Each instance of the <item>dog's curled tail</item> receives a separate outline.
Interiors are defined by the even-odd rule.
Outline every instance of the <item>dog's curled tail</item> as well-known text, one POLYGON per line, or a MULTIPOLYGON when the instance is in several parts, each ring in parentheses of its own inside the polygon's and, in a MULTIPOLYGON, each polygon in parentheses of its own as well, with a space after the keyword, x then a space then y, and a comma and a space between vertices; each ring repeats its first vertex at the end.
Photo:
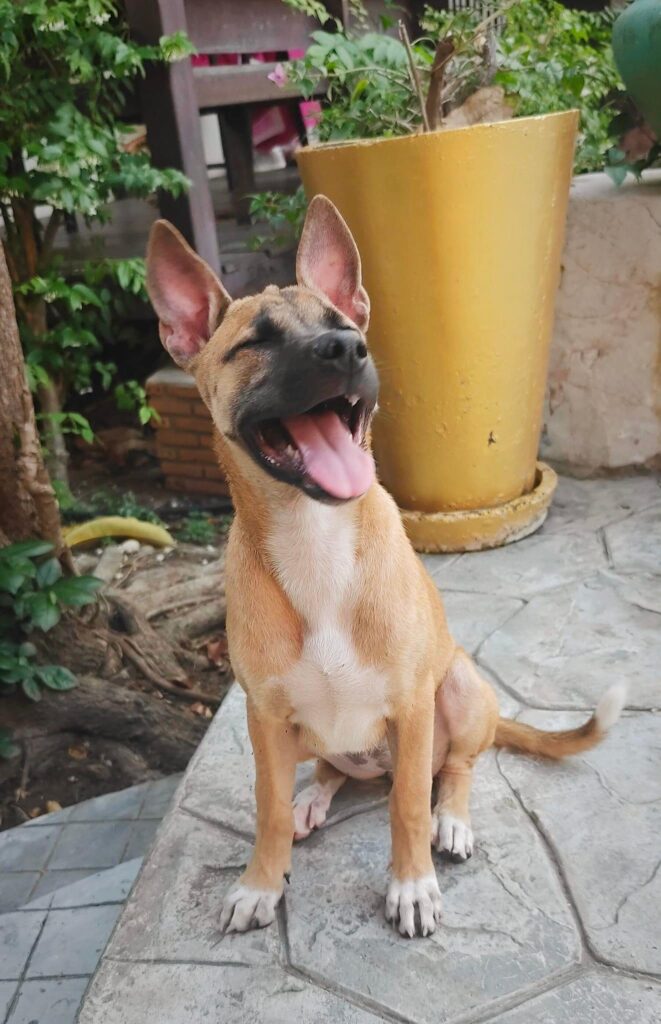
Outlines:
POLYGON ((623 684, 616 684, 605 692, 600 699, 592 717, 580 727, 571 730, 547 732, 526 724, 500 717, 496 731, 494 745, 549 758, 558 759, 588 750, 597 745, 617 721, 625 704, 627 691, 623 684))

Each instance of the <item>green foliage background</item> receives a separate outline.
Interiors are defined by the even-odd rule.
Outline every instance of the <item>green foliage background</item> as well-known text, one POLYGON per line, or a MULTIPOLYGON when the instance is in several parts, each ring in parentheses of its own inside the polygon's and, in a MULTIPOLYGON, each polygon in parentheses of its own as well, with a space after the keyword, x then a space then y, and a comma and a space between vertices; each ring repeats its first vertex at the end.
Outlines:
MULTIPOLYGON (((144 268, 141 260, 106 260, 82 263, 72 280, 64 275, 52 244, 66 214, 75 215, 88 223, 108 221, 113 200, 124 196, 149 196, 159 188, 178 194, 188 183, 179 171, 154 169, 146 152, 127 151, 121 140, 127 128, 120 120, 126 97, 148 60, 173 61, 191 53, 189 42, 181 34, 162 38, 156 47, 142 47, 130 41, 121 13, 114 0, 0 0, 0 209, 6 233, 5 247, 14 287, 19 323, 31 384, 45 404, 51 432, 70 430, 90 436, 89 426, 66 412, 67 395, 97 386, 108 389, 119 383, 117 365, 100 357, 104 341, 115 335, 126 313, 128 298, 144 298, 144 268), (46 222, 35 215, 40 203, 53 208, 46 222)), ((138 407, 143 422, 150 416, 141 388, 130 383, 119 392, 120 400, 138 407)))

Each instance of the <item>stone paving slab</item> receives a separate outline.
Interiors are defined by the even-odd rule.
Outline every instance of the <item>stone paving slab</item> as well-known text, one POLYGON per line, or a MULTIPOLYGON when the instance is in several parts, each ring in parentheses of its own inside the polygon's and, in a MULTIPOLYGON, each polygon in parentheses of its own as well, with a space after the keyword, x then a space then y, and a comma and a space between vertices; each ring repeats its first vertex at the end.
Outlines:
POLYGON ((64 829, 48 863, 51 868, 74 868, 95 870, 112 867, 120 862, 133 830, 133 824, 127 821, 71 823, 64 829))
POLYGON ((595 532, 613 523, 626 521, 631 514, 648 508, 661 500, 661 479, 652 475, 629 477, 609 479, 589 479, 581 480, 563 476, 559 476, 558 485, 543 530, 544 535, 570 531, 575 532, 595 532))
POLYGON ((160 820, 148 820, 136 822, 132 829, 128 842, 123 852, 123 857, 131 860, 141 856, 151 848, 158 830, 160 824, 160 820))
MULTIPOLYGON (((447 620, 452 636, 467 651, 472 655, 488 637, 499 629, 524 607, 523 601, 513 598, 484 594, 447 590, 444 601, 447 620)), ((438 586, 443 589, 442 579, 438 579, 438 586)))
POLYGON ((0 913, 12 910, 105 869, 143 856, 151 846, 160 821, 171 801, 182 776, 174 775, 89 800, 75 806, 43 816, 0 835, 0 913))
POLYGON ((533 999, 516 1009, 493 1018, 493 1024, 578 1024, 657 1024, 661 1018, 661 984, 652 981, 630 978, 611 971, 599 971, 581 977, 533 999))
POLYGON ((109 869, 87 876, 83 879, 32 901, 23 910, 41 909, 57 909, 93 906, 112 903, 123 903, 132 888, 142 863, 142 858, 137 858, 109 869))
POLYGON ((50 910, 32 954, 26 975, 28 979, 82 975, 90 975, 96 968, 98 960, 106 945, 121 909, 121 904, 50 910))
POLYGON ((39 871, 48 861, 61 834, 61 827, 56 826, 42 828, 38 833, 31 833, 21 828, 12 829, 0 834, 0 871, 6 872, 32 870, 39 871))
MULTIPOLYGON (((539 707, 559 706, 592 708, 608 686, 615 682, 625 682, 629 687, 628 705, 637 708, 658 707, 661 703, 661 630, 658 615, 635 602, 636 576, 624 580, 613 573, 597 573, 583 580, 537 596, 486 640, 478 654, 480 663, 492 670, 520 700, 539 707)), ((661 581, 657 580, 657 586, 661 592, 661 581)))
POLYGON ((620 577, 619 590, 627 601, 644 609, 661 614, 661 585, 658 575, 649 573, 620 577))
POLYGON ((148 1021, 160 1024, 185 1024, 247 1021, 256 1024, 375 1024, 382 1018, 365 1009, 351 1004, 338 995, 319 988, 278 968, 250 968, 233 965, 222 968, 204 964, 160 964, 124 963, 105 960, 98 973, 86 998, 77 1024, 144 1024, 148 1021))
POLYGON ((13 999, 17 986, 16 982, 12 981, 0 981, 0 1019, 4 1020, 13 999))
POLYGON ((160 821, 166 813, 171 803, 175 792, 181 780, 181 774, 176 774, 153 781, 149 786, 140 812, 140 818, 144 820, 151 819, 160 821))
POLYGON ((0 995, 0 1023, 5 1024, 73 1024, 84 992, 141 865, 181 776, 172 776, 90 801, 35 820, 0 836, 0 940, 0 980, 0 995), (88 868, 52 867, 53 863, 69 863, 67 856, 73 850, 72 860, 90 865, 96 861, 120 863, 100 871, 88 868), (40 871, 14 870, 24 863, 39 864, 40 871), (12 912, 2 913, 9 906, 12 912))
POLYGON ((68 822, 105 822, 119 820, 134 820, 138 818, 151 783, 144 783, 117 792, 108 794, 101 798, 95 798, 80 803, 70 808, 68 822))
POLYGON ((608 568, 603 540, 594 533, 571 533, 545 534, 543 530, 522 541, 502 548, 464 554, 443 572, 442 580, 435 577, 443 592, 453 590, 480 592, 484 594, 520 598, 530 598, 542 592, 579 580, 595 570, 608 568))
POLYGON ((659 572, 661 565, 661 502, 644 511, 634 514, 627 520, 605 528, 605 538, 612 565, 619 572, 627 573, 640 572, 659 572))
POLYGON ((27 901, 43 877, 39 871, 25 871, 16 870, 0 874, 0 913, 14 909, 27 901))
MULTIPOLYGON (((599 960, 623 968, 661 975, 661 714, 626 714, 603 745, 581 756, 559 764, 550 764, 505 753, 498 755, 502 770, 528 812, 540 825, 559 863, 587 934, 588 944, 599 960)), ((583 717, 572 713, 527 712, 522 719, 545 729, 568 728, 579 724, 583 717)))
POLYGON ((0 916, 0 981, 17 980, 21 978, 32 951, 39 937, 46 918, 46 913, 41 911, 34 911, 29 913, 19 912, 4 914, 0 916))
POLYGON ((138 859, 94 875, 35 901, 17 912, 0 916, 0 973, 4 970, 15 977, 13 981, 0 982, 0 1020, 6 1024, 73 1024, 83 995, 142 862, 138 859))
POLYGON ((87 977, 80 978, 43 979, 24 982, 12 1011, 6 1024, 72 1024, 89 981, 87 977))
MULTIPOLYGON (((60 888, 65 888, 81 880, 95 875, 94 869, 67 869, 57 870, 49 869, 41 876, 39 881, 30 894, 30 906, 40 904, 42 900, 44 906, 50 905, 49 896, 60 888)), ((22 907, 28 899, 21 899, 20 903, 22 907)))

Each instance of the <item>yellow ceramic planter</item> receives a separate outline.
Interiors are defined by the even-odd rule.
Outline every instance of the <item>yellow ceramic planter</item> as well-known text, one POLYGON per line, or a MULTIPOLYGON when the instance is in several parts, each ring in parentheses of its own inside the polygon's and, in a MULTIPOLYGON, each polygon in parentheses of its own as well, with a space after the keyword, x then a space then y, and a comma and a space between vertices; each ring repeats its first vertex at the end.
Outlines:
MULTIPOLYGON (((338 206, 354 234, 362 256, 364 280, 373 305, 369 340, 381 377, 380 411, 374 426, 374 443, 381 479, 397 500, 413 541, 426 550, 461 550, 465 545, 441 515, 500 508, 534 492, 546 373, 578 115, 575 111, 399 138, 303 148, 297 158, 308 197, 323 192, 338 206), (419 527, 425 515, 431 516, 422 542, 419 527)), ((520 506, 514 531, 485 531, 484 544, 473 538, 472 546, 493 546, 522 535, 520 506)), ((528 525, 544 521, 537 500, 528 525)), ((544 488, 547 504, 554 488, 544 488)))

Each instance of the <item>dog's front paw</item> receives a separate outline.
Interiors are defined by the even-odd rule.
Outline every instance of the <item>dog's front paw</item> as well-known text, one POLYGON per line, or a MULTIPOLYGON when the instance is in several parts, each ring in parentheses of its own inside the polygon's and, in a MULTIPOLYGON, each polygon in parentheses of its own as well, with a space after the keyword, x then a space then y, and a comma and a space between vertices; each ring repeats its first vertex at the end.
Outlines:
POLYGON ((255 889, 245 885, 239 884, 236 888, 230 891, 224 898, 219 921, 221 932, 244 932, 252 928, 268 926, 275 918, 275 910, 282 894, 282 890, 255 889))
POLYGON ((456 863, 464 862, 472 856, 474 840, 470 825, 453 815, 435 810, 432 815, 432 822, 431 843, 438 852, 445 853, 456 863))
POLYGON ((395 878, 390 881, 386 898, 386 919, 396 927, 402 935, 412 937, 418 934, 425 936, 432 935, 441 918, 441 896, 435 873, 413 880, 401 881, 395 878))

